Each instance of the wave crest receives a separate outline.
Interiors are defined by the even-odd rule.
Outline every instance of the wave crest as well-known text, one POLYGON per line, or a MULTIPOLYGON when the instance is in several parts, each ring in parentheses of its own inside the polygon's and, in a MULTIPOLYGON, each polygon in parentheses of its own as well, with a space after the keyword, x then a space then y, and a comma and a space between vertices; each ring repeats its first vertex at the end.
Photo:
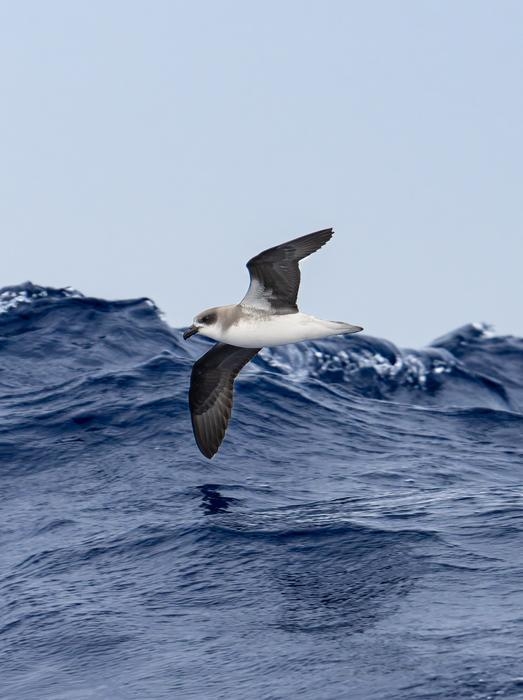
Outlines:
MULTIPOLYGON (((523 358, 523 339, 494 335, 487 325, 469 324, 439 338, 423 349, 400 349, 389 341, 364 335, 340 336, 311 342, 265 349, 240 377, 247 379, 250 373, 262 370, 274 391, 282 391, 281 382, 275 380, 284 374, 293 385, 307 384, 310 392, 318 391, 317 400, 322 401, 321 389, 339 391, 374 399, 442 407, 479 407, 523 412, 523 378, 520 370, 523 358)), ((169 374, 175 364, 188 382, 189 363, 210 345, 203 337, 185 344, 180 331, 167 326, 153 302, 146 298, 118 301, 90 298, 71 288, 55 289, 27 283, 0 289, 0 332, 3 348, 0 370, 0 383, 10 389, 56 385, 80 376, 93 376, 101 372, 132 372, 134 377, 152 373, 150 362, 166 353, 170 355, 169 374)), ((165 364, 160 363, 154 370, 159 377, 165 364)))

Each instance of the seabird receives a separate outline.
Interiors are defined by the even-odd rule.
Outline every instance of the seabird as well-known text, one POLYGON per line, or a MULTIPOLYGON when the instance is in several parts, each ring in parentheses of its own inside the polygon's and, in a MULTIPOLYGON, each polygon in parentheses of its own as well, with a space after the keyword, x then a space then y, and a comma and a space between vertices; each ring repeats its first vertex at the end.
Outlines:
POLYGON ((185 340, 198 333, 218 342, 194 364, 191 376, 189 401, 193 430, 197 446, 205 457, 212 458, 222 443, 232 411, 234 381, 239 372, 262 348, 361 331, 362 327, 342 322, 321 320, 300 312, 296 303, 300 280, 299 261, 321 248, 333 236, 333 229, 329 228, 305 235, 266 250, 249 260, 247 266, 250 276, 250 285, 244 298, 237 304, 207 309, 196 316, 191 327, 182 334, 185 340))

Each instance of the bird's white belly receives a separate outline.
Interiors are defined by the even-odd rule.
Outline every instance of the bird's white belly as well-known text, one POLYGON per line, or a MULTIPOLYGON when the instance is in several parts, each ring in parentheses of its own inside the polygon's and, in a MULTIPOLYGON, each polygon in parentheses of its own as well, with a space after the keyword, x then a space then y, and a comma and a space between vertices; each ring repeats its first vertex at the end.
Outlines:
POLYGON ((311 339, 317 339, 340 332, 339 325, 334 322, 320 320, 302 313, 266 316, 262 315, 251 318, 242 319, 228 328, 220 334, 221 337, 216 339, 229 344, 241 347, 256 348, 260 347, 275 346, 311 339))

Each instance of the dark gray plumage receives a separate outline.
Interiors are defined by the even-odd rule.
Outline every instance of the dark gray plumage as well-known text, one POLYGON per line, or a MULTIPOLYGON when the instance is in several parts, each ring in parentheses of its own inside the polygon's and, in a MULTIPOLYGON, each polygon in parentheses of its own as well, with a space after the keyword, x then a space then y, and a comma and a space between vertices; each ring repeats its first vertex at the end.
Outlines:
POLYGON ((308 234, 266 250, 249 260, 247 264, 251 279, 250 287, 240 305, 257 305, 262 297, 270 306, 271 313, 278 314, 298 313, 298 308, 296 303, 300 280, 299 261, 321 248, 333 236, 333 229, 329 228, 308 234))
POLYGON ((243 348, 221 343, 214 346, 195 363, 192 370, 189 397, 189 402, 193 429, 196 442, 200 450, 206 457, 211 458, 217 451, 223 439, 231 415, 233 399, 233 387, 234 379, 242 368, 258 353, 261 348, 243 348))

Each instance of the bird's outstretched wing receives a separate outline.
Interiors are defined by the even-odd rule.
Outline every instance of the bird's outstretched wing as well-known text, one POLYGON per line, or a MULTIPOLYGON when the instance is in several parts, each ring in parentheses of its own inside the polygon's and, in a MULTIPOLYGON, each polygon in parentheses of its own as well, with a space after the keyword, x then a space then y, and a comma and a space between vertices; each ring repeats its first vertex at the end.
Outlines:
POLYGON ((224 437, 231 414, 233 401, 233 387, 234 379, 242 368, 258 353, 261 348, 243 348, 221 343, 214 346, 195 363, 192 370, 189 397, 192 424, 196 442, 201 452, 208 458, 212 458, 217 451, 224 437))
POLYGON ((240 304, 262 309, 274 314, 281 314, 298 313, 298 308, 296 303, 300 280, 299 261, 322 247, 333 236, 333 229, 329 228, 308 234, 266 250, 249 260, 247 264, 251 279, 249 289, 240 304))

